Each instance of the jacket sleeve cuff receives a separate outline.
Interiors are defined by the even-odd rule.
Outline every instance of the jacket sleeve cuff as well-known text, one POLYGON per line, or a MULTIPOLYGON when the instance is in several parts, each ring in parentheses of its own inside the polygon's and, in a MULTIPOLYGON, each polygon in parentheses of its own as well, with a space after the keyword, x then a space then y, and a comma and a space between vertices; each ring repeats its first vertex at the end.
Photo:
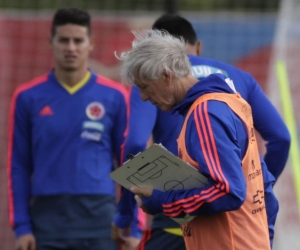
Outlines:
POLYGON ((26 234, 30 234, 32 233, 32 229, 30 224, 22 224, 24 225, 19 225, 14 228, 14 230, 16 238, 20 237, 21 236, 26 234))
POLYGON ((134 216, 134 212, 137 207, 137 204, 134 197, 135 195, 128 190, 124 188, 122 189, 123 191, 120 200, 118 203, 117 208, 118 213, 123 217, 124 215, 124 217, 129 216, 127 217, 132 217, 134 216))
POLYGON ((163 212, 163 208, 162 205, 164 204, 164 200, 166 199, 167 194, 168 193, 157 190, 153 190, 151 197, 143 197, 142 200, 143 204, 146 208, 148 212, 148 213, 153 215, 158 213, 162 213, 163 212))

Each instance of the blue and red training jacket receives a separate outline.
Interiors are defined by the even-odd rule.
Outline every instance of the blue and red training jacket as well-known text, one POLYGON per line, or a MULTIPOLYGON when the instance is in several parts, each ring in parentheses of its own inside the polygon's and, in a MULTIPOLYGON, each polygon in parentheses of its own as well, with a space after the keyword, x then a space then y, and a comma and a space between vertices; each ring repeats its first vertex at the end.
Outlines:
MULTIPOLYGON (((290 143, 290 136, 286 126, 278 112, 274 107, 254 78, 250 74, 235 67, 216 60, 190 55, 189 59, 191 63, 193 75, 199 79, 201 79, 213 73, 221 73, 233 80, 236 89, 252 108, 254 122, 254 126, 266 142, 266 152, 264 159, 267 164, 268 170, 274 175, 276 180, 282 171, 286 163, 288 155, 290 143)), ((157 108, 156 117, 147 116, 149 121, 156 119, 155 125, 153 129, 153 139, 155 143, 161 143, 170 151, 176 155, 178 154, 176 141, 178 137, 183 121, 184 117, 178 114, 173 114, 170 112, 163 112, 157 108)), ((178 224, 173 221, 162 214, 156 214, 153 219, 153 223, 150 227, 157 228, 169 228, 178 227, 178 224)), ((272 210, 271 214, 277 214, 278 208, 277 203, 272 205, 272 202, 266 201, 268 207, 272 210)), ((273 215, 270 215, 270 220, 269 227, 273 228, 275 220, 273 215)), ((274 184, 274 179, 268 177, 265 181, 266 187, 270 183, 274 184)), ((130 211, 126 211, 126 207, 119 204, 120 210, 124 214, 130 211)), ((123 226, 129 223, 122 223, 120 217, 114 221, 116 224, 121 223, 123 226)), ((145 127, 147 134, 149 129, 145 127)), ((143 113, 145 113, 149 110, 144 110, 143 113)), ((271 187, 269 192, 273 192, 271 187)), ((208 92, 213 90, 207 90, 208 92)))
POLYGON ((128 135, 129 130, 130 105, 135 105, 136 94, 131 97, 125 87, 101 76, 89 72, 83 80, 73 88, 58 82, 53 71, 48 73, 18 87, 11 100, 9 121, 8 164, 7 162, 8 181, 9 219, 17 237, 25 234, 34 232, 37 237, 44 238, 61 238, 62 234, 65 238, 80 237, 110 237, 110 226, 116 210, 115 203, 116 190, 114 181, 110 179, 109 174, 115 167, 115 158, 118 166, 122 164, 129 152, 144 150, 147 139, 133 137, 128 135))

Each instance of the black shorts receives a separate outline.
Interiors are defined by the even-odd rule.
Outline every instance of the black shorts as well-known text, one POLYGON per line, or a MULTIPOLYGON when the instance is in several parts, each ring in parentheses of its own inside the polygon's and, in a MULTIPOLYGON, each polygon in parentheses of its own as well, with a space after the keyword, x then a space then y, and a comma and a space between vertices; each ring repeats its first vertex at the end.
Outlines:
POLYGON ((151 228, 144 230, 141 241, 139 245, 136 250, 167 250, 165 249, 172 250, 186 250, 183 237, 173 234, 169 233, 165 231, 161 228, 151 228))

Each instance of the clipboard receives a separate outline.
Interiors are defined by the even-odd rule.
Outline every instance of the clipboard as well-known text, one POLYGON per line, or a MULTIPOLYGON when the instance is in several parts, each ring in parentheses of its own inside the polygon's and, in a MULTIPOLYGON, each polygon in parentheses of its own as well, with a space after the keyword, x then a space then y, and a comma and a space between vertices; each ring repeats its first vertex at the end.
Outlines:
MULTIPOLYGON (((134 186, 141 188, 151 188, 166 192, 173 190, 181 190, 193 188, 200 188, 208 184, 207 178, 200 173, 199 173, 197 169, 187 163, 184 162, 160 144, 154 144, 144 151, 139 153, 124 163, 121 167, 110 173, 110 177, 119 184, 127 189, 129 189, 134 186)), ((182 225, 192 220, 196 216, 191 216, 188 214, 183 218, 171 218, 182 225)))

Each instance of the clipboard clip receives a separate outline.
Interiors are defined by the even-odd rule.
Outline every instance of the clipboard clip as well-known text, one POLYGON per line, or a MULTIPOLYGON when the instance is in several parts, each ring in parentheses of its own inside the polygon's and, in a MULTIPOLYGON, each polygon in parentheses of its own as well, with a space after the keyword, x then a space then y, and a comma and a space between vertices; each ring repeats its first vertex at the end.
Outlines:
POLYGON ((131 160, 136 157, 132 154, 128 154, 126 157, 130 160, 131 160))

